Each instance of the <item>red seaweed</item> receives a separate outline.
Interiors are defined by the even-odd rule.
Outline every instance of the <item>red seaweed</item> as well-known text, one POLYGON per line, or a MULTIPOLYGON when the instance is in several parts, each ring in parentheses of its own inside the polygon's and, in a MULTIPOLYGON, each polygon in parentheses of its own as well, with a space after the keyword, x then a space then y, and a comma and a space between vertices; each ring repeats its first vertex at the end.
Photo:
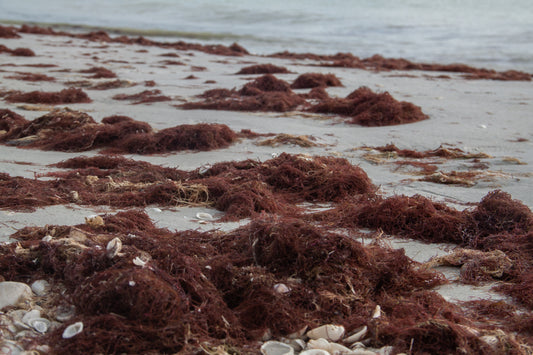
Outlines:
POLYGON ((279 66, 276 66, 272 64, 257 64, 259 65, 254 65, 245 67, 243 68, 238 72, 236 74, 250 75, 253 74, 279 74, 290 73, 290 72, 287 68, 279 66))
POLYGON ((343 86, 340 80, 333 74, 310 73, 306 73, 297 77, 297 78, 290 87, 294 89, 313 88, 317 87, 338 86, 343 86))
POLYGON ((90 74, 94 74, 87 77, 97 79, 102 78, 115 78, 118 76, 110 70, 106 68, 102 67, 91 67, 91 68, 79 71, 81 72, 79 73, 90 74))
POLYGON ((11 93, 4 98, 8 102, 17 102, 49 104, 54 105, 69 103, 88 103, 93 102, 83 90, 75 88, 70 88, 55 92, 34 91, 26 93, 19 92, 11 93))
POLYGON ((164 95, 160 95, 161 91, 157 89, 153 90, 147 90, 134 94, 129 95, 125 94, 118 94, 111 97, 115 100, 134 100, 133 104, 151 103, 154 102, 170 101, 173 100, 169 97, 164 95))

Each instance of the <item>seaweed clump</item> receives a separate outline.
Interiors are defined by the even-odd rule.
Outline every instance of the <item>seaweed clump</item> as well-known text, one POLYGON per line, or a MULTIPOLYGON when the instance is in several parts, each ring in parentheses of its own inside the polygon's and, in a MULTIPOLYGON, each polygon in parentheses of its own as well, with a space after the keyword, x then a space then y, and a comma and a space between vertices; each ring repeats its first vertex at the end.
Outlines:
POLYGON ((20 35, 17 34, 16 28, 13 27, 3 26, 0 25, 0 38, 20 38, 20 35))
POLYGON ((394 99, 388 92, 382 93, 375 93, 367 87, 362 87, 349 94, 345 99, 330 98, 308 109, 308 111, 318 113, 336 114, 350 117, 347 121, 348 123, 359 124, 365 126, 381 126, 411 123, 427 119, 429 117, 424 114, 418 106, 408 102, 400 102, 394 99))
MULTIPOLYGON (((438 274, 418 269, 402 251, 394 251, 374 245, 365 246, 349 237, 327 232, 297 219, 262 217, 231 233, 186 231, 173 232, 155 227, 146 214, 137 210, 102 216, 103 225, 27 227, 12 236, 19 240, 16 253, 14 244, 1 246, 0 271, 10 279, 26 282, 45 277, 53 286, 53 290, 61 290, 61 303, 77 307, 73 321, 84 323, 84 331, 74 337, 65 339, 61 335, 67 323, 43 337, 43 341, 53 347, 53 353, 73 353, 96 351, 107 353, 196 352, 207 346, 228 345, 252 353, 264 335, 283 336, 308 326, 333 322, 351 328, 367 323, 373 335, 372 345, 379 346, 388 339, 397 337, 409 341, 397 331, 406 323, 406 315, 390 313, 379 326, 368 318, 377 304, 392 304, 392 299, 402 301, 405 310, 416 309, 418 322, 448 318, 460 323, 467 322, 451 307, 425 290, 444 282, 438 274), (107 254, 106 244, 113 239, 121 239, 119 254, 107 254), (278 284, 286 285, 287 292, 279 292, 278 284), (52 236, 46 241, 40 240, 46 235, 52 236), (424 296, 425 302, 416 302, 424 296)), ((467 349, 476 342, 465 343, 467 349)))
POLYGON ((69 110, 55 110, 50 113, 29 122, 9 112, 4 113, 3 124, 7 132, 0 138, 5 144, 62 151, 82 151, 101 148, 108 148, 110 152, 125 152, 143 154, 161 153, 179 150, 209 150, 227 147, 237 139, 237 134, 224 124, 207 124, 183 125, 169 128, 154 132, 151 126, 144 122, 136 121, 126 116, 112 116, 104 118, 101 123, 95 122, 93 118, 86 113, 69 110))
POLYGON ((91 67, 91 68, 79 71, 81 72, 79 73, 89 74, 93 74, 88 77, 90 78, 96 79, 103 78, 116 78, 117 76, 115 73, 108 69, 103 67, 91 67))
POLYGON ((279 74, 290 73, 290 72, 287 68, 270 64, 260 64, 256 65, 248 66, 243 68, 238 72, 235 74, 244 74, 248 75, 255 74, 279 74))
POLYGON ((306 73, 297 77, 291 86, 291 88, 295 89, 312 88, 318 87, 337 86, 343 86, 340 80, 333 74, 311 73, 306 73))
POLYGON ((88 103, 92 102, 88 95, 82 90, 78 88, 70 88, 55 92, 50 92, 34 91, 25 93, 19 92, 10 92, 4 99, 8 102, 19 102, 41 104, 49 104, 53 105, 73 103, 88 103))
POLYGON ((161 91, 157 89, 153 90, 147 90, 134 94, 129 95, 125 94, 118 94, 111 97, 115 100, 130 100, 135 101, 131 104, 139 104, 156 102, 169 101, 173 100, 169 96, 161 95, 161 91))
POLYGON ((239 90, 215 89, 204 92, 200 97, 204 98, 204 101, 187 103, 177 106, 184 109, 209 109, 220 110, 243 111, 265 111, 284 112, 296 109, 300 105, 304 104, 305 100, 297 94, 293 93, 288 83, 270 74, 266 74, 246 84, 239 90))

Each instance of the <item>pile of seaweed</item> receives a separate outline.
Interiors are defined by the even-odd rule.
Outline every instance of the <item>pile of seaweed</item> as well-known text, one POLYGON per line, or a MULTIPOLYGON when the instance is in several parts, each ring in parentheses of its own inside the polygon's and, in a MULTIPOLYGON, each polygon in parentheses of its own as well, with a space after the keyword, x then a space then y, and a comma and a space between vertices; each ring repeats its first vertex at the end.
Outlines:
POLYGON ((369 126, 379 126, 409 123, 427 119, 429 117, 424 114, 418 106, 408 102, 400 102, 396 100, 388 93, 375 93, 368 88, 362 87, 349 94, 346 98, 330 98, 323 87, 330 86, 339 86, 343 84, 333 75, 329 74, 307 73, 299 76, 292 85, 270 74, 262 76, 244 85, 240 90, 232 89, 214 89, 206 91, 198 96, 204 100, 186 103, 176 106, 185 109, 204 109, 242 111, 267 111, 284 112, 297 110, 318 113, 333 114, 348 117, 347 123, 369 126), (291 88, 313 88, 308 94, 295 94, 291 88))
POLYGON ((161 91, 157 89, 152 90, 147 90, 134 94, 129 95, 125 94, 118 94, 111 97, 115 100, 133 100, 132 104, 137 104, 157 102, 169 101, 173 100, 169 96, 161 95, 161 91))
POLYGON ((35 91, 27 92, 13 91, 3 92, 1 96, 4 96, 4 100, 8 102, 15 103, 47 104, 53 105, 79 103, 89 103, 93 101, 88 96, 82 89, 76 88, 67 88, 69 89, 64 89, 58 92, 51 92, 35 91))
POLYGON ((148 163, 129 160, 119 156, 78 157, 59 163, 58 167, 72 170, 49 173, 46 177, 53 177, 57 179, 44 181, 10 176, 4 173, 0 177, 0 208, 29 209, 41 206, 70 203, 89 205, 108 205, 118 207, 157 205, 165 206, 201 205, 214 207, 226 213, 225 219, 238 219, 257 216, 264 212, 293 216, 298 211, 295 202, 320 202, 339 201, 349 196, 373 192, 374 188, 365 172, 344 159, 325 157, 308 157, 283 154, 278 157, 264 162, 251 160, 218 163, 207 169, 199 169, 189 172, 155 166, 148 163))
POLYGON ((27 121, 21 116, 9 110, 3 109, 0 113, 0 142, 5 144, 23 147, 63 151, 84 151, 94 149, 107 148, 108 152, 123 153, 151 154, 182 150, 209 150, 227 147, 237 139, 237 134, 224 124, 207 124, 181 125, 156 131, 147 123, 138 121, 126 116, 111 116, 103 118, 101 123, 97 123, 91 116, 86 113, 67 109, 58 109, 31 121, 27 121))
POLYGON ((271 64, 259 64, 257 65, 253 65, 242 68, 239 72, 235 73, 238 74, 249 74, 247 75, 256 74, 274 74, 278 73, 281 74, 290 73, 290 71, 285 67, 278 66, 271 64))
POLYGON ((3 45, 0 45, 0 53, 8 53, 12 55, 13 56, 35 56, 35 54, 31 49, 27 48, 21 48, 11 49, 3 45))
POLYGON ((524 72, 512 70, 504 71, 498 71, 482 68, 477 68, 463 64, 440 64, 420 63, 414 62, 401 58, 386 58, 377 54, 367 58, 362 59, 350 53, 338 53, 334 55, 319 55, 311 53, 293 53, 285 51, 270 55, 270 57, 301 60, 305 59, 309 59, 322 62, 318 65, 328 67, 336 67, 353 68, 378 71, 385 71, 398 70, 405 71, 412 70, 463 73, 463 77, 467 79, 477 79, 511 81, 531 81, 532 74, 524 72))
POLYGON ((463 260, 457 265, 464 265, 468 261, 467 269, 462 271, 462 279, 468 283, 477 283, 490 280, 505 281, 497 289, 509 295, 526 307, 532 310, 533 276, 533 215, 530 209, 518 200, 513 200, 509 194, 498 189, 489 193, 471 210, 458 211, 443 204, 432 201, 420 195, 410 196, 394 196, 386 198, 379 196, 360 195, 351 201, 346 200, 329 210, 305 217, 329 225, 348 228, 376 228, 393 235, 435 243, 441 242, 452 243, 469 250, 473 249, 489 253, 500 250, 510 263, 499 273, 492 273, 498 266, 490 263, 500 263, 502 259, 485 258, 489 255, 481 253, 470 254, 469 260, 463 260))
POLYGON ((29 81, 55 81, 55 78, 44 74, 40 74, 27 72, 16 72, 16 75, 9 76, 5 76, 5 78, 18 80, 29 81))
POLYGON ((100 31, 78 34, 61 31, 56 31, 51 28, 45 28, 37 26, 22 25, 21 28, 0 26, 0 31, 10 33, 22 33, 61 36, 65 36, 75 38, 79 38, 91 41, 109 43, 133 44, 147 46, 154 46, 162 48, 180 50, 195 50, 213 54, 231 56, 241 56, 249 53, 242 47, 235 43, 230 46, 218 45, 205 45, 193 43, 187 43, 182 41, 172 42, 161 42, 145 38, 141 36, 136 38, 131 38, 127 36, 122 36, 112 37, 104 31, 100 31))
POLYGON ((75 314, 71 319, 35 342, 50 344, 53 353, 66 354, 87 352, 108 353, 210 353, 215 352, 257 353, 260 342, 271 337, 282 337, 306 327, 328 323, 343 324, 350 331, 366 324, 369 331, 368 346, 394 345, 397 352, 430 353, 497 353, 501 351, 520 352, 520 345, 525 339, 500 332, 497 344, 489 344, 476 334, 493 334, 494 329, 477 325, 462 314, 461 310, 429 289, 444 282, 439 274, 421 269, 400 250, 393 250, 372 244, 364 246, 352 237, 332 233, 299 220, 262 215, 247 225, 230 233, 189 231, 173 232, 155 227, 147 215, 139 210, 101 216, 100 222, 74 226, 25 227, 13 235, 20 242, 0 246, 0 272, 9 280, 27 282, 38 279, 48 279, 56 299, 48 301, 51 317, 59 307, 75 306, 75 314), (70 339, 61 337, 65 327, 75 322, 83 322, 83 331, 70 339), (382 311, 380 318, 371 318, 372 313, 378 304, 382 311))

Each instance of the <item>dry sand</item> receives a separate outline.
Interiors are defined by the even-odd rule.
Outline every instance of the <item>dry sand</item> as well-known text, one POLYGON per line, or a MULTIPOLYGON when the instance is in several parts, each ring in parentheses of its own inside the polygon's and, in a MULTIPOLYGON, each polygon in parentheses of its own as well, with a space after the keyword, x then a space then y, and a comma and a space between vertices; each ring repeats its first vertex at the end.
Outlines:
MULTIPOLYGON (((103 66, 117 74, 118 78, 138 84, 131 87, 106 90, 85 90, 92 99, 92 103, 67 105, 71 109, 85 111, 98 121, 107 116, 125 115, 159 129, 185 124, 204 123, 224 123, 234 130, 249 129, 259 133, 282 133, 311 136, 324 145, 309 148, 287 145, 272 147, 255 145, 253 140, 245 139, 225 149, 203 152, 190 151, 148 156, 127 154, 126 157, 165 166, 188 170, 223 161, 254 159, 263 161, 283 152, 342 157, 363 168, 383 195, 401 194, 410 195, 421 194, 459 209, 467 208, 469 203, 477 202, 491 190, 501 189, 533 208, 533 153, 533 126, 531 118, 533 102, 533 83, 520 81, 466 80, 458 74, 449 74, 449 79, 438 78, 439 72, 374 72, 356 69, 313 66, 313 61, 270 58, 250 55, 239 57, 218 56, 195 51, 178 51, 155 47, 95 42, 79 39, 29 34, 22 34, 20 39, 0 39, 0 43, 10 48, 27 47, 36 53, 36 57, 18 57, 0 54, 0 90, 43 91, 57 91, 66 88, 65 82, 83 80, 97 82, 109 79, 87 79, 87 74, 77 73, 93 66, 103 66), (255 75, 235 75, 243 66, 270 63, 288 68, 292 73, 275 75, 291 83, 299 74, 310 72, 334 73, 345 86, 326 88, 331 96, 343 97, 363 85, 377 92, 388 91, 395 99, 408 101, 420 106, 430 119, 412 124, 378 127, 365 127, 343 123, 340 118, 296 113, 252 113, 179 109, 173 106, 185 102, 199 100, 194 96, 213 88, 239 88, 255 75), (383 146, 391 143, 402 149, 433 150, 443 145, 473 153, 485 153, 492 157, 479 160, 487 166, 482 179, 476 180, 472 186, 448 185, 418 181, 419 176, 395 169, 392 159, 385 158, 379 163, 365 159, 366 150, 358 148, 383 146), (133 105, 128 101, 118 101, 111 98, 114 94, 134 94, 146 89, 159 89, 173 101, 133 105), (18 71, 45 74, 57 79, 53 82, 31 82, 6 78, 18 71), (41 63, 54 64, 53 68, 38 68, 24 65, 41 63), (161 60, 179 60, 186 65, 164 65, 161 60), (181 58, 170 58, 159 55, 175 51, 181 58), (155 87, 144 87, 144 81, 156 82, 155 87), (197 79, 184 79, 192 73, 197 79), (202 72, 192 67, 206 67, 202 72), (72 69, 64 73, 60 69, 72 69)), ((24 226, 42 226, 48 224, 73 225, 83 223, 85 216, 113 211, 108 207, 70 205, 41 208, 33 212, 0 211, 0 241, 7 242, 10 234, 24 226)), ((79 155, 92 156, 99 152, 69 153, 18 148, 0 145, 0 172, 30 178, 56 169, 48 165, 79 155)), ((210 222, 201 225, 195 217, 198 212, 208 212, 219 217, 222 212, 200 208, 173 208, 160 210, 157 206, 148 206, 146 211, 158 226, 174 230, 219 228, 229 230, 248 221, 230 223, 210 222)), ((405 248, 408 256, 423 263, 435 255, 442 255, 452 246, 427 244, 390 238, 388 242, 394 247, 405 248)), ((451 299, 501 298, 502 296, 488 291, 488 287, 475 287, 453 284, 442 288, 439 292, 451 299)), ((2 101, 2 107, 17 112, 29 120, 47 113, 35 105, 15 104, 2 101)), ((472 170, 471 160, 449 160, 438 167, 442 172, 472 170)))

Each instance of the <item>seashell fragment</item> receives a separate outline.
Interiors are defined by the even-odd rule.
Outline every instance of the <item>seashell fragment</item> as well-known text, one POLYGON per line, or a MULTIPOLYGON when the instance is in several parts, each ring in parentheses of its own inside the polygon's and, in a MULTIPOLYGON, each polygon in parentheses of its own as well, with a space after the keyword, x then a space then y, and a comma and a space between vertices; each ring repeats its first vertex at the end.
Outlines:
POLYGON ((273 286, 275 292, 279 294, 285 294, 290 292, 291 290, 288 286, 282 283, 278 283, 273 286))
POLYGON ((352 350, 342 345, 337 343, 331 342, 323 338, 318 338, 320 339, 310 339, 307 345, 308 349, 321 349, 333 354, 350 353, 352 350))
POLYGON ((30 320, 29 325, 38 332, 42 334, 46 333, 50 327, 51 323, 48 319, 42 318, 38 317, 40 318, 34 318, 30 320))
POLYGON ((62 338, 67 339, 71 338, 75 336, 83 331, 83 323, 81 322, 77 322, 70 325, 65 328, 62 334, 62 338))
POLYGON ((56 310, 55 317, 58 321, 63 322, 64 322, 72 318, 75 314, 75 307, 72 305, 68 306, 59 306, 56 310))
POLYGON ((343 342, 350 344, 353 344, 359 341, 365 337, 367 333, 368 329, 369 328, 365 325, 354 330, 354 332, 349 336, 343 339, 343 342))
POLYGON ((42 279, 41 280, 37 280, 32 283, 31 286, 32 291, 38 296, 43 296, 48 293, 49 288, 50 290, 50 285, 47 280, 42 279))
POLYGON ((30 287, 24 283, 8 281, 3 281, 5 282, 0 282, 0 310, 8 306, 15 306, 26 301, 30 299, 33 293, 30 287))
POLYGON ((46 235, 42 238, 43 243, 44 242, 49 242, 54 238, 50 235, 48 234, 46 235))
POLYGON ((307 332, 307 336, 311 339, 318 339, 322 338, 329 341, 336 341, 340 340, 343 336, 345 331, 344 327, 339 325, 327 324, 313 329, 307 332))
POLYGON ((94 228, 96 227, 103 226, 105 223, 102 217, 97 215, 92 215, 94 216, 85 217, 85 220, 86 224, 94 228))
POLYGON ((14 341, 10 340, 4 340, 0 342, 0 354, 11 354, 15 355, 22 354, 24 350, 14 341))
POLYGON ((147 262, 143 260, 139 257, 137 257, 139 256, 135 257, 132 261, 134 265, 138 266, 143 267, 145 266, 147 262))
POLYGON ((307 324, 306 326, 305 326, 299 330, 290 334, 287 336, 289 339, 293 339, 300 338, 304 335, 308 328, 307 324))
POLYGON ((118 255, 122 248, 122 241, 117 237, 116 237, 111 240, 108 243, 106 247, 106 254, 109 259, 111 259, 118 255))
POLYGON ((372 315, 372 319, 376 319, 381 317, 381 309, 380 305, 376 305, 375 309, 374 310, 372 315))
POLYGON ((320 349, 310 349, 308 350, 303 351, 298 355, 330 355, 330 353, 328 351, 320 349))
POLYGON ((26 312, 22 318, 22 322, 26 324, 31 326, 30 321, 33 319, 39 318, 41 317, 41 313, 40 310, 34 309, 33 310, 26 312))
POLYGON ((196 214, 196 218, 202 220, 213 220, 213 216, 211 214, 203 212, 199 212, 196 214))
POLYGON ((277 341, 267 341, 262 345, 260 349, 262 354, 265 355, 292 355, 294 354, 294 350, 290 345, 277 341))

